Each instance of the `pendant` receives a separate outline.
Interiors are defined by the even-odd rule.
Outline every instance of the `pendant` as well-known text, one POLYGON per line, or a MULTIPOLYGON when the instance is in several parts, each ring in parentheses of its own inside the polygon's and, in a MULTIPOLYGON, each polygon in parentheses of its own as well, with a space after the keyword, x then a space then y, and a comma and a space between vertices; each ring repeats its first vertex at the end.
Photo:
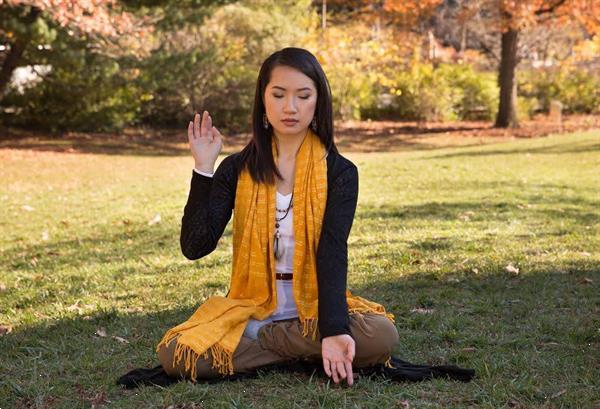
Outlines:
POLYGON ((280 234, 278 230, 275 234, 274 243, 274 255, 277 260, 279 260, 281 256, 281 255, 279 252, 279 242, 280 234))

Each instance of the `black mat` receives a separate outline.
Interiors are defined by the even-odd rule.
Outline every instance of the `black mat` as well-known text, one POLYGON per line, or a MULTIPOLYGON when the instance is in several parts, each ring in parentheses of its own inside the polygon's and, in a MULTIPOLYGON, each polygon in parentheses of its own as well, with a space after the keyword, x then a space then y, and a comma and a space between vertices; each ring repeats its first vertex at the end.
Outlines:
MULTIPOLYGON (((399 382, 414 382, 423 381, 435 378, 442 378, 467 382, 476 375, 473 369, 460 368, 454 365, 447 365, 433 366, 421 364, 413 364, 395 357, 391 358, 392 369, 382 364, 364 368, 353 368, 353 371, 361 377, 374 375, 399 382)), ((254 372, 230 375, 209 379, 198 379, 198 383, 210 384, 257 377, 261 373, 275 372, 315 374, 322 377, 327 378, 323 368, 321 362, 301 361, 293 361, 280 364, 269 365, 257 368, 254 372)), ((120 377, 115 383, 129 389, 145 385, 158 386, 169 386, 182 380, 178 378, 173 378, 166 374, 161 365, 151 368, 141 368, 135 369, 120 377)))

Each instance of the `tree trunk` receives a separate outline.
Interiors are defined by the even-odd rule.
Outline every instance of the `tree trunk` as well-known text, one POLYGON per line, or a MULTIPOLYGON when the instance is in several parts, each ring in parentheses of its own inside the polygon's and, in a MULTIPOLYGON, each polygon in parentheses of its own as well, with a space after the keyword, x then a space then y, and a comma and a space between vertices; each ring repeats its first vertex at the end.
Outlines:
POLYGON ((502 34, 501 41, 501 58, 498 78, 500 89, 500 95, 499 108, 495 124, 495 127, 519 127, 516 111, 517 105, 517 91, 515 74, 517 63, 518 30, 510 29, 502 34))
MULTIPOLYGON (((0 70, 0 100, 2 100, 5 91, 8 85, 14 71, 17 67, 27 47, 31 41, 31 35, 29 32, 21 37, 17 37, 14 41, 10 43, 10 48, 0 70)), ((32 7, 28 15, 23 19, 23 23, 28 26, 34 23, 40 13, 40 8, 32 7)))

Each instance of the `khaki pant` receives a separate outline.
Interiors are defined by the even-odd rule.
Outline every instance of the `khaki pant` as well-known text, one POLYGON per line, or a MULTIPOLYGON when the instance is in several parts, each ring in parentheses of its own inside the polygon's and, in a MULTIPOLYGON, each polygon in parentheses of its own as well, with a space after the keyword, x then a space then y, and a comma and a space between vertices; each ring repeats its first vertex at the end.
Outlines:
MULTIPOLYGON (((233 356, 234 373, 245 373, 263 365, 274 364, 299 359, 321 361, 321 344, 318 332, 316 341, 302 336, 301 322, 296 318, 270 323, 260 328, 257 340, 243 336, 233 356)), ((355 356, 352 365, 357 368, 383 363, 388 359, 394 346, 399 341, 399 334, 393 322, 383 315, 375 314, 357 314, 350 314, 350 329, 356 345, 355 356)), ((162 345, 158 352, 159 361, 169 376, 190 378, 183 361, 173 365, 176 338, 166 346, 162 345)), ((212 357, 209 351, 207 360, 201 357, 197 360, 197 379, 218 378, 220 374, 212 367, 212 357)))

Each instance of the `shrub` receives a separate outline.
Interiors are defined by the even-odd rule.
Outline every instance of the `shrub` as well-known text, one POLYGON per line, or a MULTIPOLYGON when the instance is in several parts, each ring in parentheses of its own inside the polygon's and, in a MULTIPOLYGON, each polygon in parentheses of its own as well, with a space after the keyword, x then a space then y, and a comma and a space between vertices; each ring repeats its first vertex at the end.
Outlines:
POLYGON ((539 101, 540 110, 548 113, 551 100, 555 99, 560 101, 563 105, 563 113, 591 113, 597 111, 600 104, 600 77, 586 70, 565 64, 557 67, 525 70, 519 74, 518 93, 524 97, 535 98, 539 101))
POLYGON ((430 63, 413 62, 405 70, 399 70, 390 84, 383 88, 383 96, 391 95, 391 101, 387 107, 381 106, 385 116, 395 115, 396 119, 423 120, 489 119, 493 118, 497 108, 498 90, 493 73, 477 73, 471 66, 454 64, 441 64, 437 67, 430 63))

